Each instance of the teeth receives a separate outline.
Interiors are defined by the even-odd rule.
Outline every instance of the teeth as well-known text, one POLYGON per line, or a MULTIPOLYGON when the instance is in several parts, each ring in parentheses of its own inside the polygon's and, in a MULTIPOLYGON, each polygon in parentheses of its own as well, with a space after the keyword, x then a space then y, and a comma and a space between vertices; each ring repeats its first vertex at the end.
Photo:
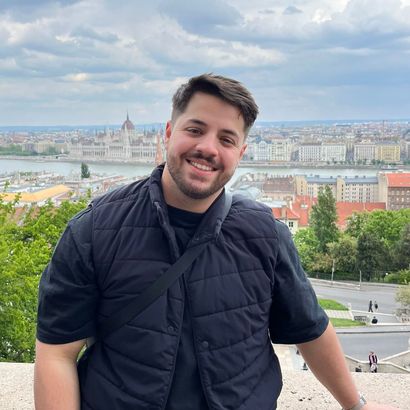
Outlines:
POLYGON ((204 171, 212 171, 213 169, 214 168, 204 165, 191 161, 191 165, 192 165, 197 168, 204 171))

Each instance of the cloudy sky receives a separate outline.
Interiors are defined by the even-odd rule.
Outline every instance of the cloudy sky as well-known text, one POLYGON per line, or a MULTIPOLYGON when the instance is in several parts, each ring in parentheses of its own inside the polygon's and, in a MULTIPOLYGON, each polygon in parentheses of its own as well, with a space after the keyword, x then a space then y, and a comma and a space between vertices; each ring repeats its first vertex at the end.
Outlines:
POLYGON ((122 122, 127 111, 135 124, 166 121, 169 117, 171 97, 177 86, 191 76, 207 71, 238 78, 253 92, 260 107, 260 120, 271 121, 336 119, 393 119, 410 117, 410 0, 190 0, 59 0, 0 0, 0 125, 46 125, 117 124, 122 122))

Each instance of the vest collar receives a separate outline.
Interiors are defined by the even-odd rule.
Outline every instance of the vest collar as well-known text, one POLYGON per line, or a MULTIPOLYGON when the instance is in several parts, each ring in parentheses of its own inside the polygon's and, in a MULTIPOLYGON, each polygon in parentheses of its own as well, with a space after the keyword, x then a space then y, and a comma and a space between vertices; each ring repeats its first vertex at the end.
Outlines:
MULTIPOLYGON (((206 241, 217 239, 221 229, 225 199, 225 189, 215 200, 205 213, 193 237, 188 246, 193 246, 206 241)), ((160 224, 164 229, 169 230, 169 222, 167 208, 162 189, 161 180, 164 164, 163 164, 154 169, 149 180, 149 190, 151 202, 154 208, 156 209, 160 224)))

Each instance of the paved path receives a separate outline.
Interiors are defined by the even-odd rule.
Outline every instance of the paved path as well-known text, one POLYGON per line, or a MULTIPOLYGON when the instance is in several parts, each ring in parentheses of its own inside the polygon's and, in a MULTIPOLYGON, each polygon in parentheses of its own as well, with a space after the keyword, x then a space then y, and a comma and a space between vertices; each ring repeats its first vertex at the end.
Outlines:
POLYGON ((353 320, 353 316, 352 311, 348 310, 325 310, 325 311, 329 318, 333 318, 344 319, 353 320))

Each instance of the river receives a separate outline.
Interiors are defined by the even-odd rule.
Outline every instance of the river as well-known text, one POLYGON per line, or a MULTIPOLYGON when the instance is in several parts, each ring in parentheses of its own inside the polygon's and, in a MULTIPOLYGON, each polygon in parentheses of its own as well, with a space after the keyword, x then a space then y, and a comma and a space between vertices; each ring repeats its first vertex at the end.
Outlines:
MULTIPOLYGON (((253 172, 268 173, 274 175, 304 175, 309 176, 314 175, 318 175, 322 177, 334 177, 341 176, 346 177, 351 176, 364 176, 369 177, 377 175, 378 169, 370 168, 350 168, 314 167, 310 168, 306 167, 301 168, 283 167, 279 167, 276 165, 273 167, 265 166, 259 166, 255 167, 249 166, 240 166, 230 182, 229 187, 237 178, 246 173, 253 172)), ((36 172, 46 172, 55 173, 66 176, 71 174, 80 172, 80 162, 71 162, 64 160, 50 161, 35 159, 3 159, 0 159, 0 174, 31 171, 36 172)), ((149 175, 154 165, 122 163, 102 163, 88 163, 91 173, 111 175, 113 174, 122 175, 129 177, 149 175)))

